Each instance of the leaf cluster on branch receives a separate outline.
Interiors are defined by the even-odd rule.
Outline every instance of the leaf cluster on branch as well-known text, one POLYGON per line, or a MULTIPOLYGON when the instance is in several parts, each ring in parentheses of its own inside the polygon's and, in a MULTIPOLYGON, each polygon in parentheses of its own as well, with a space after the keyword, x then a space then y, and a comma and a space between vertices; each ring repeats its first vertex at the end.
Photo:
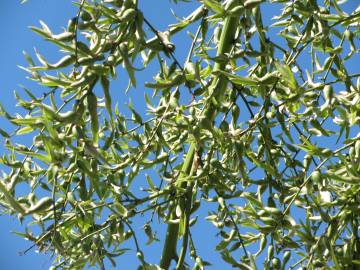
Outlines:
POLYGON ((40 96, 25 87, 23 94, 16 94, 17 104, 27 113, 11 115, 1 106, 1 115, 17 127, 11 134, 1 129, 7 151, 0 160, 8 168, 0 182, 0 202, 5 213, 19 216, 20 221, 30 223, 25 232, 18 234, 28 239, 40 250, 54 254, 53 269, 82 269, 91 264, 105 270, 106 260, 115 266, 117 257, 129 252, 129 243, 135 248, 141 269, 206 269, 212 260, 202 257, 200 245, 190 231, 200 223, 211 222, 220 240, 213 250, 220 253, 224 263, 239 269, 358 269, 360 262, 359 216, 360 166, 360 73, 352 72, 351 63, 359 54, 360 8, 348 11, 337 0, 278 0, 174 1, 180 8, 181 2, 193 2, 195 9, 186 17, 160 31, 148 19, 138 0, 82 0, 77 3, 78 12, 62 33, 55 33, 44 23, 30 29, 59 48, 64 56, 52 64, 39 52, 35 52, 36 59, 25 53, 29 78, 50 90, 40 96), (146 112, 136 109, 138 104, 117 101, 111 84, 118 80, 128 81, 127 91, 145 92, 146 112), (148 236, 147 244, 160 241, 164 243, 161 259, 155 261, 143 252, 139 234, 148 236), (186 60, 176 56, 181 48, 171 41, 173 37, 187 31, 190 36, 186 60), (138 84, 138 74, 155 66, 158 72, 150 83, 138 84), (34 140, 30 146, 17 143, 22 136, 31 136, 34 140), (276 11, 272 25, 265 25, 269 18, 264 18, 274 7, 276 11), (17 189, 24 184, 30 189, 27 194, 18 196, 17 189), (156 232, 160 226, 167 226, 166 235, 160 236, 156 232), (205 211, 208 215, 204 221, 196 216, 205 211), (143 232, 133 226, 143 221, 143 232))

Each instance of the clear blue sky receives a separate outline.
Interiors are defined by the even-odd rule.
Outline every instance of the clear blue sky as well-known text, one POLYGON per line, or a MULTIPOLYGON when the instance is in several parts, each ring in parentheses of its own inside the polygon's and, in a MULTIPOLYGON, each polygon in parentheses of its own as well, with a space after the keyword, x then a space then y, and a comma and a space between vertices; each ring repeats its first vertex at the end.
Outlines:
MULTIPOLYGON (((23 50, 33 53, 33 47, 44 48, 47 44, 28 29, 28 26, 38 24, 39 19, 46 21, 57 30, 61 30, 60 26, 66 25, 68 16, 69 17, 77 11, 70 1, 53 1, 39 0, 31 1, 25 5, 20 5, 21 0, 13 1, 0 1, 0 20, 3 35, 0 44, 0 77, 1 103, 10 111, 15 111, 15 102, 13 92, 15 89, 19 90, 19 84, 29 85, 29 81, 26 80, 26 73, 20 70, 16 65, 26 65, 22 53, 23 50)), ((0 269, 18 270, 33 269, 49 269, 50 257, 30 251, 26 256, 19 256, 19 252, 23 251, 31 245, 31 243, 9 232, 12 231, 23 231, 24 229, 19 223, 15 217, 4 216, 0 216, 0 237, 1 241, 0 264, 0 269)), ((1 127, 8 130, 12 128, 5 119, 0 119, 1 127)), ((1 153, 3 148, 0 148, 1 153)))
MULTIPOLYGON (((77 9, 70 1, 30 0, 26 5, 20 5, 21 0, 0 1, 0 24, 2 28, 2 36, 0 44, 0 75, 1 103, 11 112, 16 111, 13 90, 19 90, 21 84, 28 86, 39 96, 44 90, 25 79, 26 73, 19 69, 17 65, 26 65, 22 53, 23 49, 33 55, 35 47, 51 60, 57 60, 57 49, 43 40, 28 29, 29 25, 37 25, 40 19, 46 22, 54 32, 60 31, 62 26, 66 26, 68 19, 75 16, 77 9)), ((0 269, 16 270, 39 269, 48 269, 51 259, 48 255, 38 254, 31 250, 25 257, 17 254, 27 248, 32 244, 19 237, 9 231, 23 231, 24 227, 20 226, 15 217, 0 216, 0 238, 1 242, 0 255, 0 269)), ((155 26, 161 30, 169 23, 175 21, 169 9, 169 0, 141 0, 140 2, 147 17, 155 26)), ((205 259, 213 259, 215 243, 219 242, 215 238, 216 230, 212 230, 210 223, 197 228, 193 234, 196 235, 197 241, 200 245, 205 259)), ((183 61, 189 42, 183 36, 174 38, 174 43, 178 45, 177 57, 183 61)), ((159 243, 145 249, 146 258, 156 264, 159 260, 158 256, 162 246, 159 243)), ((117 269, 135 269, 134 262, 128 257, 120 258, 120 265, 117 269)), ((192 8, 191 4, 181 4, 181 9, 177 12, 178 16, 186 15, 192 8)), ((214 265, 213 269, 231 269, 223 266, 219 257, 212 261, 214 265)), ((137 89, 129 94, 132 98, 143 97, 143 89, 137 89)), ((8 130, 13 129, 4 119, 0 119, 1 128, 8 130)), ((349 1, 348 8, 353 11, 358 4, 358 0, 349 1)), ((268 10, 270 14, 276 10, 275 6, 268 10)), ((265 16, 264 20, 269 20, 271 16, 265 16)), ((139 81, 145 81, 140 76, 139 81)), ((144 104, 138 104, 141 108, 144 104)), ((119 103, 124 102, 119 99, 119 103)), ((160 236, 162 231, 158 231, 160 236)))

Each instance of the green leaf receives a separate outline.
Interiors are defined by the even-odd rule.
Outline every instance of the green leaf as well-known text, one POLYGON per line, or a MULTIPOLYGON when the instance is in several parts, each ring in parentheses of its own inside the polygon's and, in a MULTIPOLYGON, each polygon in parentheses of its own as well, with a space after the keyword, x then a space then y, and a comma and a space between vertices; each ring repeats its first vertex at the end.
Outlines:
POLYGON ((11 122, 17 125, 41 125, 43 121, 43 118, 41 117, 30 117, 28 118, 17 118, 11 119, 11 122))
POLYGON ((281 75, 281 80, 285 81, 290 88, 296 91, 297 91, 298 87, 297 81, 296 80, 294 76, 292 71, 291 71, 290 67, 285 64, 281 64, 277 62, 275 62, 276 69, 278 70, 281 75))
POLYGON ((332 241, 329 239, 324 239, 323 237, 323 239, 326 243, 327 248, 330 250, 331 257, 332 259, 336 270, 340 270, 342 269, 339 263, 336 255, 334 251, 332 241))
POLYGON ((228 73, 221 70, 217 71, 212 73, 216 74, 215 75, 219 73, 223 75, 233 83, 237 85, 244 86, 256 86, 260 83, 259 82, 257 79, 248 77, 244 77, 228 73))
POLYGON ((128 212, 126 208, 127 207, 125 207, 119 202, 115 202, 114 205, 119 213, 120 213, 121 216, 126 217, 128 212))
POLYGON ((18 153, 29 156, 33 157, 44 162, 48 164, 52 161, 51 157, 48 155, 37 153, 35 153, 31 151, 25 151, 17 150, 18 153))
POLYGON ((155 190, 156 188, 153 182, 154 181, 152 181, 150 176, 146 174, 146 179, 149 185, 150 189, 155 190))
POLYGON ((181 74, 179 74, 167 80, 157 78, 156 81, 158 82, 154 83, 145 83, 145 86, 149 88, 158 89, 165 89, 175 87, 180 85, 185 82, 185 77, 181 74))
POLYGON ((0 127, 0 132, 1 136, 3 136, 5 138, 9 138, 10 136, 8 133, 1 128, 0 127))
POLYGON ((30 126, 28 126, 23 128, 22 128, 17 131, 16 134, 17 135, 22 135, 27 134, 35 130, 30 126))
POLYGON ((103 90, 105 99, 105 103, 106 109, 110 117, 112 124, 114 120, 113 121, 112 105, 112 101, 110 93, 110 84, 109 79, 108 79, 104 76, 102 76, 101 79, 101 83, 103 90))
POLYGON ((225 13, 225 11, 222 6, 218 1, 212 0, 204 0, 202 1, 205 5, 206 6, 212 10, 216 13, 221 15, 225 13))

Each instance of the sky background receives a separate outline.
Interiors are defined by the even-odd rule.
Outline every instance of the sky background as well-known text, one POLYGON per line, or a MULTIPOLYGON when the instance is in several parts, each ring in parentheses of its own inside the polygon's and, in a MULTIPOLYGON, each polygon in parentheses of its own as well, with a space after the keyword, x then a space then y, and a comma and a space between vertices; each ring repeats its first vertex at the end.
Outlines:
MULTIPOLYGON (((22 6, 19 0, 6 1, 0 0, 0 23, 2 27, 2 36, 0 44, 0 83, 1 97, 0 101, 9 112, 16 112, 13 90, 19 90, 21 85, 29 86, 37 95, 41 95, 45 90, 30 82, 26 78, 27 73, 19 69, 17 65, 27 66, 21 51, 26 51, 33 56, 35 47, 48 58, 51 62, 57 60, 59 55, 56 47, 46 42, 29 30, 28 26, 32 25, 39 26, 38 20, 44 20, 54 32, 60 32, 62 27, 67 25, 68 19, 76 15, 77 10, 71 1, 39 0, 31 0, 22 6)), ((11 231, 23 231, 24 227, 20 225, 16 217, 0 216, 0 269, 16 270, 39 269, 48 269, 51 261, 49 255, 39 254, 32 250, 24 256, 19 256, 19 252, 26 250, 31 244, 22 238, 11 233, 11 231)), ((215 236, 216 230, 212 230, 212 225, 207 223, 195 229, 193 233, 196 237, 195 242, 200 244, 205 259, 211 259, 215 266, 210 269, 231 269, 230 266, 224 266, 219 257, 211 258, 218 255, 213 249, 218 242, 215 236)), ((168 8, 172 7, 167 0, 140 0, 141 8, 147 17, 158 29, 163 30, 167 24, 176 21, 168 8)), ((186 56, 190 39, 185 36, 176 36, 173 41, 177 45, 176 56, 182 63, 186 56)), ((151 263, 158 263, 158 256, 163 244, 156 244, 144 249, 146 257, 151 263)), ((115 269, 135 269, 133 260, 128 256, 120 257, 120 265, 115 269)), ((179 9, 176 9, 178 16, 183 17, 193 9, 194 4, 181 4, 179 9)), ((268 23, 273 14, 279 12, 279 5, 267 6, 267 12, 263 19, 268 23)), ((140 88, 130 92, 128 97, 133 99, 143 97, 143 92, 140 88)), ((8 131, 14 128, 5 120, 0 118, 0 127, 8 131)), ((113 87, 121 87, 121 91, 125 89, 126 81, 119 81, 114 83, 113 87)), ((140 73, 137 77, 139 85, 150 78, 140 73)), ((358 0, 348 2, 349 11, 355 9, 358 4, 358 0)), ((136 109, 143 110, 144 103, 134 101, 136 109)), ((120 93, 117 100, 120 105, 125 102, 120 93)), ((151 68, 147 72, 154 75, 156 70, 151 68)), ((164 230, 159 230, 159 235, 163 235, 164 230)), ((356 69, 354 63, 352 69, 356 69)))
MULTIPOLYGON (((0 1, 0 20, 3 30, 3 34, 0 44, 0 55, 1 59, 0 68, 0 77, 1 103, 10 111, 16 111, 13 90, 19 90, 19 84, 28 85, 29 81, 26 78, 26 73, 19 69, 16 65, 26 65, 22 52, 23 50, 33 53, 34 46, 40 49, 45 49, 49 46, 27 28, 31 25, 38 25, 39 18, 49 23, 49 25, 54 26, 57 30, 61 30, 60 26, 66 26, 69 17, 77 11, 70 1, 52 1, 40 0, 30 1, 24 5, 20 4, 21 0, 13 1, 0 1)), ((0 216, 0 239, 1 243, 0 250, 0 269, 18 270, 33 269, 48 269, 51 261, 49 256, 36 253, 32 250, 24 256, 19 256, 19 252, 23 251, 29 247, 31 243, 18 236, 14 235, 11 231, 23 231, 24 227, 19 225, 17 218, 13 216, 0 216)), ((11 130, 12 128, 6 120, 2 119, 0 121, 1 128, 11 130)))

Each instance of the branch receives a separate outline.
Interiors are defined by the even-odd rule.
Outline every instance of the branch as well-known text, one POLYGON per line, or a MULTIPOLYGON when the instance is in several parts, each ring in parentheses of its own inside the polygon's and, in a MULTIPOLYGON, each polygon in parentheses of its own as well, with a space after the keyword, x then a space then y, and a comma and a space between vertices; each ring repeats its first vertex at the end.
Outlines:
MULTIPOLYGON (((227 17, 224 22, 224 24, 217 53, 217 56, 223 56, 231 50, 239 21, 239 18, 235 17, 227 17)), ((168 227, 160 265, 160 267, 166 270, 170 267, 171 260, 175 258, 174 250, 175 252, 178 236, 179 224, 169 224, 168 227)), ((180 176, 177 181, 180 182, 182 186, 187 184, 187 181, 181 181, 188 176, 191 171, 194 157, 196 152, 195 150, 196 146, 195 143, 191 143, 184 163, 183 164, 180 176)), ((209 89, 209 95, 216 99, 224 93, 227 85, 227 81, 225 77, 221 75, 216 75, 209 89)), ((202 116, 204 116, 212 121, 216 115, 216 109, 211 103, 202 111, 202 116)), ((226 62, 220 63, 216 62, 214 66, 213 72, 225 69, 226 62)), ((173 218, 176 215, 174 211, 170 214, 173 218)))

